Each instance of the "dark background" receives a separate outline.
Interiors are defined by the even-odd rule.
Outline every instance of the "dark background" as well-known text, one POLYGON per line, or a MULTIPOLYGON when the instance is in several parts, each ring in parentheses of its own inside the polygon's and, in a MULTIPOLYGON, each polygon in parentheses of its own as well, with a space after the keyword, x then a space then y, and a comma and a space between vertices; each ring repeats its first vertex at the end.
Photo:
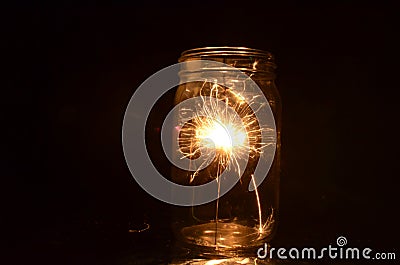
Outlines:
POLYGON ((398 252, 398 168, 397 124, 398 120, 398 61, 395 57, 397 34, 394 6, 379 4, 291 5, 259 4, 249 1, 240 3, 203 1, 192 6, 188 3, 139 3, 97 4, 93 3, 76 5, 60 2, 49 4, 20 3, 7 6, 1 10, 2 60, 5 77, 2 81, 2 130, 5 134, 2 164, 2 196, 1 225, 6 264, 137 264, 154 264, 170 258, 170 248, 174 243, 169 227, 168 206, 152 198, 139 187, 129 173, 122 154, 121 131, 123 115, 128 102, 136 88, 154 72, 176 62, 181 52, 187 49, 206 46, 243 46, 271 51, 275 55, 278 66, 277 85, 283 101, 283 156, 281 186, 281 209, 279 229, 272 246, 322 247, 334 243, 338 236, 345 236, 351 247, 371 247, 374 251, 398 252), (128 233, 129 229, 140 229, 145 221, 150 224, 150 229, 142 233, 128 233))

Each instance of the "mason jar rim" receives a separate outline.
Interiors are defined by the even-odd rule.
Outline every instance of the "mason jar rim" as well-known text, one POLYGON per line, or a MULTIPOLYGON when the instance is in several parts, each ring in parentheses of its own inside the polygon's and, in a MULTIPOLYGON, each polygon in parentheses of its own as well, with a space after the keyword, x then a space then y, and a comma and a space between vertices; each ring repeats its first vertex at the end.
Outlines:
POLYGON ((191 57, 201 57, 224 56, 233 55, 236 56, 247 56, 262 57, 266 59, 271 62, 274 62, 274 57, 272 53, 263 50, 244 47, 216 46, 218 47, 205 47, 190 49, 185 51, 181 53, 179 60, 181 62, 191 57))

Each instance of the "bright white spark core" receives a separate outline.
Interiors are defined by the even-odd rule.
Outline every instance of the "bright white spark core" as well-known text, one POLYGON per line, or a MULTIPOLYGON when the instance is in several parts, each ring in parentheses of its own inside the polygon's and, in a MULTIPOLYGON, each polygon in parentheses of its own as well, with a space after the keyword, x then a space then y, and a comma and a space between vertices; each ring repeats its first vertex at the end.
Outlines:
POLYGON ((237 127, 231 124, 224 124, 217 120, 210 120, 205 122, 201 126, 197 128, 196 133, 196 137, 201 145, 209 148, 213 148, 212 143, 218 151, 222 151, 228 154, 232 152, 233 149, 241 146, 245 144, 246 136, 246 132, 243 128, 237 127), (210 139, 212 142, 211 144, 210 139))

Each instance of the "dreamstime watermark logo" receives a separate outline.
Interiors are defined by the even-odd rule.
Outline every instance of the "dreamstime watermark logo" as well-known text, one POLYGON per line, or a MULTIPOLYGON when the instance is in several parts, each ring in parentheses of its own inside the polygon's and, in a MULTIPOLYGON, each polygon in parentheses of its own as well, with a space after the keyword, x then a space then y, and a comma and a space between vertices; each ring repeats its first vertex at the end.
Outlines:
POLYGON ((257 257, 260 259, 312 259, 360 259, 383 260, 395 260, 396 256, 394 252, 375 252, 370 248, 366 247, 361 249, 356 247, 345 247, 347 244, 347 239, 343 236, 339 236, 336 241, 336 246, 329 245, 326 247, 319 249, 314 248, 310 247, 302 248, 292 248, 288 249, 283 247, 279 248, 270 247, 265 242, 264 247, 257 249, 257 257))
MULTIPOLYGON (((122 135, 123 150, 126 162, 133 177, 144 190, 154 197, 170 204, 184 206, 194 206, 204 204, 213 201, 227 193, 239 181, 238 172, 244 173, 249 157, 250 152, 248 149, 246 155, 235 161, 235 167, 226 167, 220 178, 225 179, 221 183, 219 192, 216 188, 217 184, 217 179, 202 185, 194 186, 188 186, 180 185, 166 179, 160 174, 152 163, 146 148, 145 139, 145 126, 151 110, 159 98, 169 90, 184 83, 179 79, 179 72, 183 69, 189 69, 194 72, 202 72, 201 77, 191 78, 190 82, 209 82, 231 90, 238 89, 225 77, 227 71, 239 80, 243 80, 245 91, 241 92, 243 102, 248 104, 252 110, 260 127, 269 129, 261 131, 261 141, 271 143, 260 152, 260 158, 254 172, 254 181, 249 184, 249 191, 255 190, 264 180, 272 164, 276 147, 276 133, 274 116, 267 100, 262 91, 252 79, 238 69, 220 62, 204 60, 197 60, 172 65, 161 70, 152 75, 140 85, 128 103, 123 122, 122 135), (204 71, 204 69, 216 69, 224 69, 219 75, 214 71, 204 71), (251 95, 251 104, 248 99, 244 95, 251 95), (174 197, 171 196, 171 190, 174 190, 174 197), (194 196, 194 194, 201 194, 201 196, 194 196)), ((173 165, 184 170, 193 170, 193 160, 178 153, 177 129, 182 128, 185 123, 197 115, 199 105, 205 108, 215 108, 221 104, 221 100, 211 95, 207 97, 202 96, 190 98, 181 102, 170 111, 164 121, 161 132, 161 140, 165 155, 173 165), (183 119, 181 109, 185 109, 183 119), (179 119, 175 118, 181 115, 179 119)), ((194 170, 199 170, 208 166, 212 160, 208 157, 201 156, 195 160, 199 167, 194 170)), ((232 107, 222 110, 227 115, 240 124, 240 117, 232 107)), ((224 102, 222 105, 227 106, 224 102)))

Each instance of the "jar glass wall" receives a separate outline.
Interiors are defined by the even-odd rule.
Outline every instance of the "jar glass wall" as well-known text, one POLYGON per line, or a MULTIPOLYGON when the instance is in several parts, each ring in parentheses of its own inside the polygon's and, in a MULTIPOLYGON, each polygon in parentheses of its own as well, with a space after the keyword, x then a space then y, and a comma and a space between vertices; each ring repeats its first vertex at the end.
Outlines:
POLYGON ((215 150, 215 158, 209 166, 200 170, 183 170, 173 166, 171 179, 177 184, 193 186, 203 185, 217 178, 216 190, 224 179, 218 177, 229 167, 235 167, 235 156, 240 156, 242 151, 236 148, 245 138, 249 146, 248 161, 243 171, 237 170, 238 180, 233 188, 216 200, 202 205, 182 207, 175 207, 173 218, 174 231, 179 241, 183 242, 192 248, 201 248, 203 253, 216 253, 221 254, 253 248, 271 240, 276 230, 279 202, 281 103, 275 83, 275 62, 271 53, 255 49, 232 47, 215 47, 194 49, 183 52, 178 61, 183 62, 206 60, 220 62, 236 68, 246 74, 241 76, 221 66, 213 66, 195 70, 188 68, 181 70, 180 77, 182 83, 178 88, 175 97, 176 105, 190 98, 201 97, 205 99, 214 98, 232 108, 241 120, 244 130, 237 129, 234 124, 228 124, 231 120, 228 113, 223 113, 217 109, 210 108, 197 118, 186 123, 179 136, 180 151, 191 159, 195 159, 208 148, 208 140, 213 141, 212 146, 215 150), (275 125, 270 128, 264 128, 256 116, 258 109, 254 109, 252 102, 244 99, 253 95, 243 95, 246 90, 246 85, 249 78, 256 83, 263 93, 272 112, 275 125), (254 181, 255 170, 268 144, 273 144, 274 152, 272 163, 263 181, 253 190, 248 189, 254 181), (272 128, 274 137, 270 143, 263 141, 262 132, 267 129, 271 132, 272 128), (221 77, 228 86, 219 85, 221 77), (204 78, 203 83, 197 80, 204 78))

